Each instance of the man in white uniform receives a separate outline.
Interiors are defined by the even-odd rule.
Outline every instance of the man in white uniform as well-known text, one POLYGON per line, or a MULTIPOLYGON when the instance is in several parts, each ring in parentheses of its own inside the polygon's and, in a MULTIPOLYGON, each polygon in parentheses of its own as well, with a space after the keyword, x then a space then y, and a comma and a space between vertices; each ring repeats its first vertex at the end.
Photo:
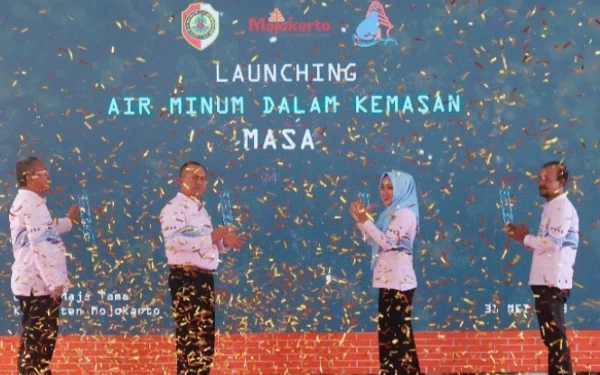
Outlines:
POLYGON ((540 195, 546 199, 543 210, 537 236, 531 235, 525 224, 517 225, 510 223, 505 227, 509 237, 520 243, 524 243, 526 249, 533 252, 529 283, 534 295, 536 312, 542 339, 548 350, 548 375, 573 374, 571 355, 567 339, 564 314, 565 304, 572 288, 574 266, 579 240, 579 221, 577 212, 564 191, 568 178, 568 168, 560 162, 554 161, 545 164, 541 170, 538 181, 540 195))
POLYGON ((45 194, 49 189, 50 183, 48 171, 42 161, 33 156, 16 162, 15 171, 19 189, 9 213, 11 236, 15 261, 12 267, 11 288, 13 293, 19 301, 22 314, 23 333, 20 340, 18 352, 18 371, 20 375, 38 374, 51 375, 49 364, 52 358, 58 333, 58 319, 62 293, 66 292, 69 284, 66 259, 66 248, 59 234, 72 230, 72 225, 79 222, 79 207, 75 205, 71 206, 65 218, 52 218, 46 204, 45 194))
POLYGON ((213 363, 215 332, 215 312, 214 275, 219 263, 219 254, 225 252, 230 248, 240 248, 245 242, 245 237, 236 233, 237 229, 230 227, 220 227, 213 229, 211 219, 199 198, 205 193, 207 184, 207 175, 205 167, 196 162, 187 162, 180 168, 180 176, 177 180, 180 186, 180 191, 162 210, 160 216, 161 228, 165 244, 167 260, 170 269, 169 284, 172 300, 172 307, 176 325, 177 375, 208 375, 213 363))

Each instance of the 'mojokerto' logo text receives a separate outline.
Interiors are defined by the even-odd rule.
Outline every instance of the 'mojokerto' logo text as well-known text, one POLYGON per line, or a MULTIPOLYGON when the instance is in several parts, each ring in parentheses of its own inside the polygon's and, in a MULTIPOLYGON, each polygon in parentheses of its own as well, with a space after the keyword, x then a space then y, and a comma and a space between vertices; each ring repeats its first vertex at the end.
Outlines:
POLYGON ((284 33, 301 33, 318 32, 325 33, 331 31, 331 24, 328 22, 319 20, 319 19, 311 21, 297 21, 292 17, 290 17, 286 20, 279 9, 275 8, 267 19, 267 17, 262 17, 258 18, 254 17, 249 17, 249 32, 268 32, 273 34, 284 33))

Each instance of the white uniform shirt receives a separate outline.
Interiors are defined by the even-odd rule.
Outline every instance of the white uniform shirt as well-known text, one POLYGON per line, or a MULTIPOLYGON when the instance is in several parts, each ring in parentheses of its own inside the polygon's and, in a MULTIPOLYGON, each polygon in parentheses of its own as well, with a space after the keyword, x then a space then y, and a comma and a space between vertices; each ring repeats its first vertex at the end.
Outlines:
POLYGON ((70 231, 72 227, 71 219, 65 218, 53 220, 46 204, 46 199, 29 190, 20 189, 11 207, 9 217, 11 236, 15 261, 12 267, 11 286, 13 294, 20 296, 42 296, 49 295, 58 287, 63 286, 66 292, 69 283, 66 259, 66 248, 59 234, 70 231))
POLYGON ((216 270, 219 262, 219 252, 224 252, 228 249, 223 246, 221 240, 216 246, 212 242, 211 234, 213 230, 211 218, 205 208, 197 201, 179 192, 162 210, 160 216, 161 228, 166 250, 167 261, 169 265, 188 265, 207 270, 216 270))
POLYGON ((402 208, 396 211, 388 227, 384 233, 379 230, 373 221, 369 220, 357 226, 366 237, 367 235, 369 244, 376 243, 379 247, 378 257, 375 260, 375 264, 373 272, 373 288, 384 288, 404 291, 417 288, 417 280, 413 265, 413 243, 416 236, 416 228, 417 226, 415 214, 412 210, 406 208, 402 208))
POLYGON ((533 251, 532 263, 530 273, 529 285, 543 285, 555 287, 562 289, 571 289, 573 280, 573 269, 579 242, 579 221, 577 212, 565 193, 544 204, 537 236, 527 235, 524 240, 526 248, 533 251))

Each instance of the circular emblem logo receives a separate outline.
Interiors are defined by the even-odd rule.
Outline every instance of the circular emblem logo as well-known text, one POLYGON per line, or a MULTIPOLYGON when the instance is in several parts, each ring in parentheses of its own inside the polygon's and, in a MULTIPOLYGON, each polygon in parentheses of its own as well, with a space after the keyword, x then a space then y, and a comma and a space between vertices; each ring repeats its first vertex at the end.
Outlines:
POLYGON ((192 38, 197 39, 203 40, 209 38, 214 32, 216 28, 216 22, 213 16, 209 13, 203 10, 198 10, 189 14, 185 21, 185 28, 187 32, 192 38))

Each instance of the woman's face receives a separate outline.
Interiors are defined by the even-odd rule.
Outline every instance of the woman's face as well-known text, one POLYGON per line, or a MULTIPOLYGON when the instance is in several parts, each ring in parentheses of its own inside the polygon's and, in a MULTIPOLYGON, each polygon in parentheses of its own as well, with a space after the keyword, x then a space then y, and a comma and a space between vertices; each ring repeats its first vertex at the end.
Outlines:
POLYGON ((391 180, 389 176, 385 176, 382 181, 380 188, 380 195, 383 202, 385 206, 389 206, 392 204, 393 198, 393 186, 391 180))

